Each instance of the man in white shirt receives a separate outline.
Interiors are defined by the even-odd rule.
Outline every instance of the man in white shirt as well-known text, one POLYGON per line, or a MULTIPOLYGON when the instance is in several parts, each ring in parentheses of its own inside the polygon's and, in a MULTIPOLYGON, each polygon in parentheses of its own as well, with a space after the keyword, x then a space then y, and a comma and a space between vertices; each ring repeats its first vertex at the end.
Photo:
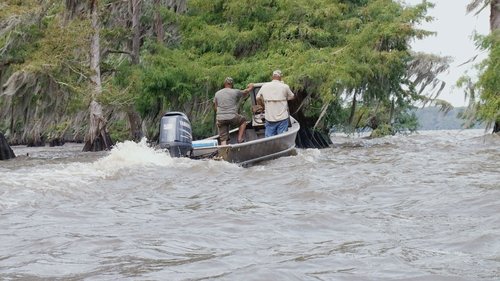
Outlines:
POLYGON ((282 74, 280 70, 273 71, 272 81, 264 84, 255 98, 263 100, 265 111, 265 137, 268 137, 280 134, 288 130, 289 122, 289 114, 288 103, 287 101, 295 98, 295 96, 288 85, 281 81, 282 77, 282 74))

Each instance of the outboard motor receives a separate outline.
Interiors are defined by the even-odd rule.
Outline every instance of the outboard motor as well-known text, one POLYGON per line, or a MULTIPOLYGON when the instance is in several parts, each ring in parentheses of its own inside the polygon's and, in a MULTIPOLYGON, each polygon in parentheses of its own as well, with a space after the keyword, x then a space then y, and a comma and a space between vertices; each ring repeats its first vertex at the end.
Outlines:
POLYGON ((172 157, 182 157, 187 156, 192 149, 192 132, 191 125, 189 120, 185 114, 181 112, 167 112, 161 119, 160 123, 160 127, 159 144, 161 148, 167 149, 172 157))

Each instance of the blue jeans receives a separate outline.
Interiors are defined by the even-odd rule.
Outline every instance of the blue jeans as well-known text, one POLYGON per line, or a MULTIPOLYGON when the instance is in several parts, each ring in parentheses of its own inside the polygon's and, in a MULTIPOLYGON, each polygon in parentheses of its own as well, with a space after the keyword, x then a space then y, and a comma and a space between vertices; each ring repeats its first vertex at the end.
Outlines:
POLYGON ((268 137, 280 134, 287 131, 289 123, 287 117, 287 119, 275 122, 271 122, 267 121, 265 123, 265 137, 268 137))

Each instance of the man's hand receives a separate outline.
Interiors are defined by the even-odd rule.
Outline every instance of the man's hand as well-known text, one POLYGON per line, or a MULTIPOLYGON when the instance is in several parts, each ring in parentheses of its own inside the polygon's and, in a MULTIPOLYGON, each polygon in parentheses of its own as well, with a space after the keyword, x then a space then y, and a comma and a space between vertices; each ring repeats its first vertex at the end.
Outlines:
POLYGON ((245 98, 251 90, 252 90, 254 86, 253 83, 251 83, 247 85, 247 88, 243 91, 244 93, 245 98))

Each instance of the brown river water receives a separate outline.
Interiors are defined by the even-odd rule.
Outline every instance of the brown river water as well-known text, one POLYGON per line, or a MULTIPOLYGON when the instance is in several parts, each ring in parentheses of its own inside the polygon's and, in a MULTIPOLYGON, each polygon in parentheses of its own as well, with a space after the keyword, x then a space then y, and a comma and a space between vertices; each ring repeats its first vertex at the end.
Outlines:
POLYGON ((500 136, 487 134, 482 130, 424 131, 414 135, 389 137, 373 140, 335 137, 333 148, 300 150, 297 156, 281 158, 248 168, 211 160, 172 159, 164 152, 153 149, 145 143, 120 142, 111 152, 82 153, 80 144, 67 144, 61 147, 29 148, 21 146, 12 147, 19 158, 0 162, 0 280, 406 280, 471 281, 500 279, 500 136))

